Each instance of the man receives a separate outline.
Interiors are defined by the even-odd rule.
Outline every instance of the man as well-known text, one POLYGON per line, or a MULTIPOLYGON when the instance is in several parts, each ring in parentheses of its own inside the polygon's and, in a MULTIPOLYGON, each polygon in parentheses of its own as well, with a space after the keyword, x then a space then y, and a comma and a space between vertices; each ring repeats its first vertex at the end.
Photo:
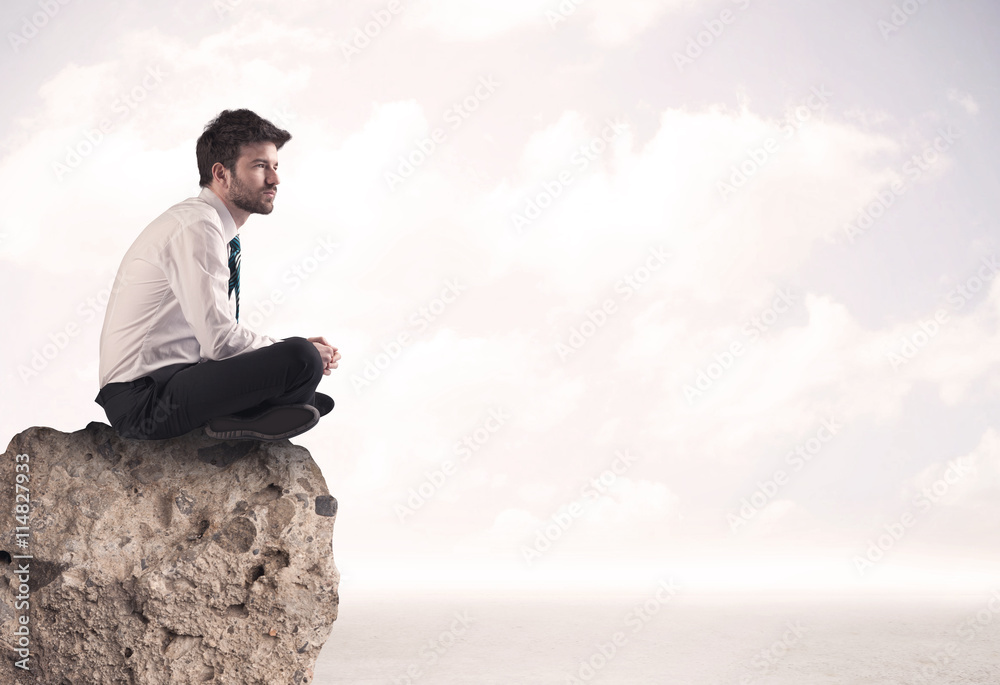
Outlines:
POLYGON ((251 214, 270 214, 279 182, 277 152, 292 136, 249 110, 222 111, 205 129, 195 145, 202 193, 171 207, 143 230, 123 258, 107 308, 100 340, 100 392, 95 401, 103 407, 113 427, 124 437, 165 440, 204 426, 206 434, 221 439, 282 440, 308 430, 335 406, 331 397, 315 391, 322 377, 338 367, 340 353, 324 337, 276 339, 253 332, 239 322, 239 230, 251 214))

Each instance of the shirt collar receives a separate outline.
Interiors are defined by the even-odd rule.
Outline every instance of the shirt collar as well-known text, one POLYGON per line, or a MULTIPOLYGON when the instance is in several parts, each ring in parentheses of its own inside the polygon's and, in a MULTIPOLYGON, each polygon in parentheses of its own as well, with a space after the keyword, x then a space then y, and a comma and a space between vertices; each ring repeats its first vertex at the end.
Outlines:
POLYGON ((209 187, 204 187, 198 197, 207 202, 217 211, 221 219, 224 232, 225 241, 228 243, 236 237, 238 233, 238 229, 232 216, 225 204, 209 187))

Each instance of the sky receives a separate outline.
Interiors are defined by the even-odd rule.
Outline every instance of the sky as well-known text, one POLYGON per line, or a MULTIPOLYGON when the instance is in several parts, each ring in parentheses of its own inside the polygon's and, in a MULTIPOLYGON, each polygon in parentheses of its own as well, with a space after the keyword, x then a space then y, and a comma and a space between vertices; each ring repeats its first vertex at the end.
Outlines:
POLYGON ((2 11, 4 95, 0 110, 0 182, 7 192, 0 223, 0 283, 5 290, 2 435, 42 425, 69 432, 107 418, 98 404, 98 344, 106 300, 121 258, 143 227, 174 203, 199 193, 193 144, 207 122, 224 109, 249 108, 293 133, 280 155, 281 187, 275 210, 242 226, 241 322, 273 337, 325 335, 344 358, 319 387, 338 403, 332 414, 294 442, 311 450, 340 506, 333 548, 345 592, 399 589, 541 590, 646 588, 669 577, 693 591, 739 589, 870 592, 967 590, 1000 584, 996 535, 1000 526, 1000 248, 997 233, 997 6, 986 1, 518 0, 498 4, 427 0, 279 5, 252 0, 152 3, 62 0, 12 0, 2 11))

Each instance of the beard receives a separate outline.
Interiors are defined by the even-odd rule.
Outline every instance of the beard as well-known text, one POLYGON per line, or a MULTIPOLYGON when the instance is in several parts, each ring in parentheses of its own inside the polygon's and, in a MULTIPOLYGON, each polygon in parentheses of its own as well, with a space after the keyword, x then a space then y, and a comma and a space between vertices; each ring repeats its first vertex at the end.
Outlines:
POLYGON ((266 197, 262 193, 268 190, 277 190, 273 186, 255 190, 250 189, 242 183, 234 170, 230 193, 230 199, 237 208, 252 213, 268 215, 273 209, 273 198, 266 197))

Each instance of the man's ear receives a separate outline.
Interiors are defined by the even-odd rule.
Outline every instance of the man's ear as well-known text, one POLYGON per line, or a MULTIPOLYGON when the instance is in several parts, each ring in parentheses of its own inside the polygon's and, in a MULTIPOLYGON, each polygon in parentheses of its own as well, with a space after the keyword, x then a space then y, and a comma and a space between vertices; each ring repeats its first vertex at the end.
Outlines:
POLYGON ((213 164, 212 169, 211 169, 213 180, 218 181, 223 188, 228 188, 230 179, 230 172, 220 161, 213 164))

